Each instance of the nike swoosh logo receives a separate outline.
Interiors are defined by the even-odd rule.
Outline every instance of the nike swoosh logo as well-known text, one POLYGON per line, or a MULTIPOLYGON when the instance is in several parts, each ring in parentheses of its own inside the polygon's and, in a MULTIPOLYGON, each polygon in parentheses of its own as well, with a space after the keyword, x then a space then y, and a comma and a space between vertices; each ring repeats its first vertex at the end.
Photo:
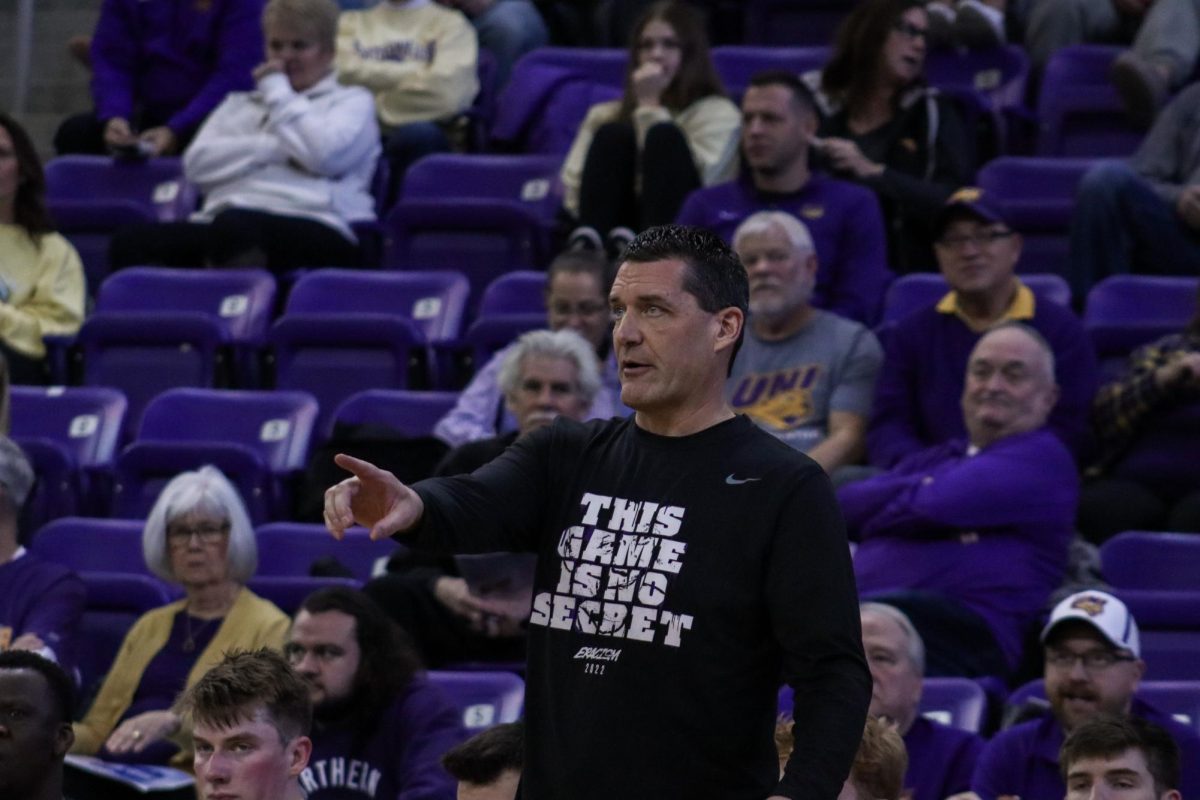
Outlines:
POLYGON ((741 485, 749 482, 761 480, 761 478, 753 478, 737 479, 732 472, 726 477, 725 482, 730 485, 741 485))

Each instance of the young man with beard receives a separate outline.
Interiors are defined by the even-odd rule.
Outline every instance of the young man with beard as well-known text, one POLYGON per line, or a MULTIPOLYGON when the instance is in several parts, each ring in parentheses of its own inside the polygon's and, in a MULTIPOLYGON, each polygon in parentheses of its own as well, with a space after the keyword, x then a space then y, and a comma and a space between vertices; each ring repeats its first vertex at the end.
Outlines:
POLYGON ((353 797, 395 800, 454 800, 455 782, 438 763, 441 756, 464 738, 459 711, 419 674, 419 663, 395 626, 365 595, 342 586, 316 591, 302 602, 283 652, 308 686, 314 709, 313 752, 299 784, 309 800, 348 800, 353 797))
POLYGON ((1045 649, 1045 687, 1051 713, 1002 732, 990 741, 982 753, 972 781, 972 790, 983 800, 993 800, 1004 795, 1032 798, 1064 797, 1065 789, 1059 766, 1059 751, 1066 736, 1103 713, 1140 717, 1164 728, 1179 746, 1184 774, 1176 787, 1184 797, 1200 796, 1200 735, 1134 696, 1147 666, 1141 659, 1137 623, 1119 598, 1091 589, 1067 597, 1056 606, 1041 636, 1045 649))

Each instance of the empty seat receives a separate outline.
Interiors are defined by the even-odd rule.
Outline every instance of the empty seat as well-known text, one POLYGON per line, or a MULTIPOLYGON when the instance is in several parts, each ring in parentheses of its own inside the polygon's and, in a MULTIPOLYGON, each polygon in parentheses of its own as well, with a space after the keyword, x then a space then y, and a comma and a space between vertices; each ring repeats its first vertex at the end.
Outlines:
POLYGON ((291 391, 227 391, 180 389, 166 392, 154 399, 146 409, 136 439, 118 456, 114 515, 144 518, 165 484, 178 473, 210 463, 222 470, 237 487, 255 524, 282 517, 290 510, 290 487, 304 469, 317 417, 317 402, 309 393, 291 391))
POLYGON ((477 313, 478 317, 517 313, 522 314, 545 313, 545 296, 547 289, 547 274, 539 270, 516 270, 497 277, 487 286, 482 295, 477 313))
POLYGON ((15 386, 10 388, 11 420, 10 435, 24 448, 31 461, 39 480, 26 504, 24 524, 31 530, 54 518, 91 510, 102 510, 104 496, 111 480, 111 473, 127 407, 125 396, 115 389, 96 387, 33 387, 15 386))
POLYGON ((1102 280, 1089 291, 1084 311, 1083 324, 1096 349, 1103 371, 1110 376, 1120 371, 1128 354, 1137 347, 1165 335, 1182 331, 1195 314, 1197 291, 1200 287, 1200 279, 1191 277, 1136 275, 1114 275, 1102 280))
POLYGON ((1151 589, 1163 591, 1196 591, 1200 585, 1197 579, 1200 574, 1200 537, 1190 534, 1137 531, 1121 533, 1105 542, 1100 549, 1102 573, 1107 581, 1117 589, 1151 589))
POLYGON ((739 102, 755 73, 766 70, 783 70, 799 74, 823 67, 831 52, 831 48, 825 45, 802 47, 770 47, 758 45, 724 46, 713 48, 712 59, 715 67, 731 97, 739 102))
POLYGON ((412 438, 432 435, 433 429, 437 422, 453 408, 459 396, 457 392, 408 391, 403 390, 368 390, 351 396, 339 406, 330 419, 330 428, 327 434, 331 435, 335 426, 377 426, 389 428, 412 438))
POLYGON ((1085 157, 1110 156, 1120 157, 1132 154, 1145 133, 1131 124, 1115 88, 1108 77, 1111 64, 1123 47, 1107 45, 1074 45, 1059 49, 1051 58, 1046 66, 1037 103, 1037 117, 1041 125, 1037 141, 1037 154, 1041 156, 1062 156, 1085 157))
POLYGON ((144 524, 142 520, 65 517, 50 522, 39 530, 30 547, 31 552, 43 559, 64 565, 78 572, 139 574, 149 576, 143 555, 142 540, 144 524))
MULTIPOLYGON (((916 311, 935 305, 951 288, 940 274, 926 273, 912 273, 898 277, 889 287, 885 297, 882 325, 893 323, 916 311)), ((1061 276, 1050 274, 1024 274, 1021 279, 1038 300, 1070 306, 1070 288, 1061 276)))
POLYGON ((964 678, 931 677, 924 679, 919 711, 924 716, 940 723, 976 733, 981 732, 987 708, 987 699, 985 691, 976 681, 964 678))
POLYGON ((460 671, 429 671, 427 675, 430 682, 444 691, 450 699, 462 710, 464 727, 470 731, 481 730, 497 724, 518 721, 522 713, 524 697, 524 682, 518 675, 508 672, 460 671))
POLYGON ((377 560, 388 558, 400 546, 393 540, 372 541, 365 529, 357 527, 349 529, 341 541, 333 539, 324 525, 299 523, 279 522, 259 526, 256 530, 259 552, 259 567, 256 576, 308 576, 313 563, 319 559, 332 557, 351 570, 356 581, 364 582, 370 578, 377 560))
POLYGON ((251 577, 246 586, 260 597, 273 603, 282 611, 290 617, 295 615, 304 599, 319 589, 335 587, 359 588, 361 583, 351 578, 267 575, 251 577))

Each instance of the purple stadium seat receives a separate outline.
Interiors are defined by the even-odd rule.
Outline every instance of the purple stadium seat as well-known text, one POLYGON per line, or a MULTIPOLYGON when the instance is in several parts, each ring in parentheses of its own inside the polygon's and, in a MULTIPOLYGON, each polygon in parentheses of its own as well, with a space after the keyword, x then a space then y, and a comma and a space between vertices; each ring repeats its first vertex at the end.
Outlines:
POLYGON ((545 312, 534 314, 501 314, 477 319, 470 327, 462 339, 462 344, 470 354, 470 363, 466 371, 469 375, 484 365, 498 351, 506 346, 525 332, 545 328, 547 323, 545 312))
POLYGON ((13 386, 10 390, 11 416, 11 435, 25 450, 33 462, 39 481, 26 505, 24 523, 29 531, 50 519, 86 510, 101 510, 101 500, 110 479, 127 406, 124 395, 114 389, 95 387, 37 387, 13 386), (55 477, 51 473, 54 463, 67 470, 55 477))
POLYGON ((987 696, 980 684, 973 680, 962 678, 930 678, 923 679, 923 689, 919 710, 922 715, 941 723, 977 733, 981 732, 987 708, 987 696))
POLYGON ((618 98, 621 94, 628 55, 625 49, 546 47, 527 53, 514 66, 508 84, 501 94, 491 133, 494 145, 506 151, 565 155, 588 109, 594 104, 618 98))
POLYGON ((1108 77, 1111 63, 1123 48, 1109 45, 1075 45, 1061 48, 1051 58, 1046 67, 1037 104, 1037 118, 1042 122, 1037 143, 1037 154, 1043 156, 1095 157, 1100 156, 1124 157, 1132 154, 1145 134, 1129 122, 1118 94, 1108 77))
POLYGON ((290 484, 303 472, 317 417, 317 400, 307 393, 290 391, 228 391, 176 389, 156 397, 146 409, 135 441, 122 452, 117 461, 117 491, 114 497, 114 515, 129 517, 144 517, 164 485, 178 473, 210 463, 221 469, 240 490, 251 518, 256 523, 283 517, 290 509, 290 484))
POLYGON ((1008 224, 1023 236, 1022 254, 1017 266, 1018 272, 1032 272, 1062 273, 1068 257, 1070 224, 1075 204, 1078 184, 1083 175, 1098 160, 1094 159, 1020 157, 1000 157, 989 162, 978 172, 977 183, 998 207, 1008 224))
POLYGON ((1106 544, 1128 537, 1107 551, 1102 547, 1101 556, 1106 579, 1118 586, 1112 591, 1124 601, 1139 625, 1143 657, 1147 664, 1147 678, 1154 680, 1196 679, 1196 662, 1200 655, 1200 591, 1193 580, 1191 584, 1181 584, 1180 577, 1186 578, 1184 567, 1195 560, 1192 554, 1174 547, 1174 542, 1165 542, 1162 556, 1147 555, 1144 549, 1153 547, 1156 537, 1187 538, 1189 534, 1140 533, 1135 535, 1123 533, 1106 544), (1179 558, 1180 570, 1169 564, 1170 573, 1156 582, 1154 567, 1139 566, 1147 557, 1153 560, 1179 558), (1132 560, 1129 566, 1138 571, 1134 576, 1126 575, 1126 565, 1119 562, 1126 558, 1132 560), (1130 588, 1120 583, 1136 583, 1154 588, 1130 588), (1128 550, 1139 539, 1143 540, 1141 546, 1134 546, 1132 555, 1128 550), (1109 576, 1110 567, 1114 577, 1109 576))
POLYGON ((183 179, 181 163, 179 158, 158 158, 145 161, 119 161, 106 156, 70 155, 55 158, 46 163, 47 204, 57 227, 79 250, 90 287, 97 287, 108 273, 108 240, 115 229, 128 223, 184 219, 198 204, 198 191, 183 179))
POLYGON ((1084 312, 1083 323, 1096 349, 1103 370, 1110 376, 1120 372, 1126 356, 1137 347, 1165 335, 1181 331, 1196 313, 1196 300, 1200 279, 1192 277, 1133 275, 1115 275, 1102 280, 1089 291, 1084 312))
POLYGON ((1100 549, 1102 574, 1109 583, 1118 589, 1151 589, 1163 591, 1185 591, 1192 592, 1200 590, 1200 537, 1184 533, 1130 531, 1122 533, 1105 542, 1100 549))
POLYGON ((86 585, 87 599, 77 636, 77 664, 80 675, 80 686, 84 697, 91 696, 104 676, 109 670, 128 631, 141 615, 174 600, 168 587, 156 578, 148 575, 80 571, 80 576, 86 585))
POLYGON ((1157 681, 1195 680, 1197 675, 1197 665, 1200 661, 1200 628, 1186 631, 1180 630, 1147 630, 1141 632, 1141 642, 1142 656, 1147 664, 1147 678, 1157 681))
POLYGON ((749 45, 715 47, 712 51, 712 59, 729 95, 735 102, 739 102, 754 75, 760 71, 780 69, 799 74, 823 67, 831 52, 831 48, 825 45, 801 47, 773 47, 749 45))
POLYGON ((259 526, 256 530, 259 552, 259 567, 256 576, 309 576, 312 563, 323 557, 332 557, 351 570, 356 581, 364 582, 370 578, 375 564, 380 559, 386 559, 401 546, 392 540, 371 541, 365 528, 355 527, 348 530, 343 541, 334 540, 323 524, 279 522, 259 526))
POLYGON ((1024 118, 1027 114, 1024 103, 1030 64, 1024 49, 1015 44, 982 50, 934 49, 928 53, 924 70, 928 82, 954 101, 963 114, 967 129, 979 133, 972 140, 976 145, 976 163, 1008 150, 1008 117, 1024 118))
POLYGON ((479 318, 503 314, 545 313, 545 294, 547 287, 547 273, 535 270, 517 270, 505 274, 492 281, 485 289, 481 298, 477 315, 479 318))
POLYGON ((832 40, 839 24, 854 6, 857 0, 748 0, 745 5, 746 43, 772 45, 825 45, 832 40))
POLYGON ((48 561, 62 564, 78 572, 126 573, 150 576, 144 560, 142 548, 143 520, 64 517, 50 522, 38 531, 30 547, 31 552, 48 561))
POLYGON ((290 617, 295 615, 304 599, 309 595, 320 589, 334 587, 360 588, 360 582, 350 578, 266 575, 252 577, 247 584, 247 588, 261 597, 272 602, 290 617))
MULTIPOLYGON (((891 283, 886 294, 882 325, 893 323, 918 310, 934 305, 951 289, 941 275, 933 273, 913 273, 901 276, 891 283)), ((1025 274, 1020 277, 1039 300, 1070 306, 1070 291, 1063 277, 1051 274, 1025 274)))
POLYGON ((469 731, 477 731, 499 724, 517 721, 522 713, 524 698, 524 681, 518 676, 510 672, 454 671, 430 671, 426 674, 431 683, 444 691, 451 701, 462 710, 464 727, 469 731))
POLYGON ((458 398, 458 392, 444 392, 392 390, 368 390, 352 396, 342 403, 331 416, 326 436, 332 435, 332 428, 337 425, 380 425, 399 432, 408 437, 430 436, 437 422, 452 409, 458 398))

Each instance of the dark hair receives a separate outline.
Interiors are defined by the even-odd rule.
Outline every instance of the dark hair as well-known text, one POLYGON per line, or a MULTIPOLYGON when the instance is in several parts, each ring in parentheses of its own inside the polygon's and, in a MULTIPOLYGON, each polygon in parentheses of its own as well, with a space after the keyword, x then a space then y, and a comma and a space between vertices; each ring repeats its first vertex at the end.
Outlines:
POLYGON ((568 250, 556 255, 547 270, 546 292, 548 293, 554 277, 559 273, 574 274, 588 274, 594 276, 602 294, 606 301, 613 277, 612 266, 603 253, 598 251, 576 250, 568 250))
POLYGON ((774 86, 780 86, 790 91, 794 102, 801 107, 802 112, 816 116, 819 115, 817 104, 811 89, 796 73, 781 69, 770 69, 757 72, 750 79, 748 87, 755 88, 774 86))
POLYGON ((407 636, 374 601, 360 591, 342 586, 334 586, 315 591, 304 599, 299 609, 313 615, 333 611, 344 613, 355 620, 355 638, 360 651, 360 660, 355 678, 352 712, 367 728, 384 711, 399 691, 410 683, 421 670, 421 663, 407 636))
POLYGON ((638 65, 639 43, 643 31, 652 21, 661 20, 671 27, 680 41, 681 61, 677 72, 662 97, 663 105, 672 110, 682 110, 702 98, 714 95, 725 96, 725 89, 712 61, 703 20, 699 12, 686 3, 662 0, 648 7, 634 25, 629 48, 629 58, 619 116, 623 120, 630 120, 637 101, 632 86, 632 76, 638 65))
POLYGON ((494 726, 453 747, 442 756, 442 765, 455 780, 477 785, 484 785, 494 782, 506 769, 520 772, 523 768, 524 744, 524 722, 514 722, 494 726))
POLYGON ((1180 760, 1179 747, 1171 735, 1161 727, 1144 719, 1130 715, 1102 714, 1084 722, 1068 735, 1061 748, 1059 756, 1061 774, 1065 782, 1072 763, 1085 758, 1112 758, 1132 749, 1139 750, 1144 756, 1148 770, 1155 783, 1154 789, 1156 796, 1180 787, 1180 760))
POLYGON ((44 678, 55 700, 56 710, 54 722, 58 724, 69 724, 73 718, 75 702, 74 682, 59 665, 33 652, 21 650, 8 650, 0 652, 0 670, 29 670, 37 672, 44 678))
POLYGON ((213 667, 179 697, 173 710, 182 716, 190 716, 193 722, 228 728, 253 717, 256 709, 265 708, 283 743, 310 732, 312 723, 312 709, 307 683, 295 672, 281 653, 268 647, 253 651, 236 651, 227 653, 219 664, 213 667))
POLYGON ((22 126, 10 115, 0 111, 0 127, 4 128, 11 138, 18 167, 18 183, 14 205, 14 223, 25 230, 36 242, 44 234, 54 231, 45 203, 46 182, 42 165, 33 142, 22 126))
POLYGON ((885 43, 896 21, 907 11, 914 8, 924 8, 924 0, 865 0, 856 5, 839 27, 835 39, 833 54, 821 73, 821 88, 834 101, 848 110, 855 108, 868 97, 878 78, 878 68, 885 43))
POLYGON ((1186 330, 1188 332, 1195 335, 1200 335, 1200 287, 1198 287, 1197 298, 1197 306, 1195 314, 1188 324, 1186 330))
MULTIPOLYGON (((626 248, 622 261, 633 263, 645 263, 673 259, 683 261, 687 267, 683 281, 683 290, 695 297, 700 308, 709 313, 716 313, 726 308, 737 307, 744 315, 748 312, 749 292, 747 274, 735 252, 716 234, 704 228, 678 225, 663 225, 650 228, 636 236, 626 248)), ((730 355, 729 370, 741 346, 744 333, 744 327, 730 355)))

